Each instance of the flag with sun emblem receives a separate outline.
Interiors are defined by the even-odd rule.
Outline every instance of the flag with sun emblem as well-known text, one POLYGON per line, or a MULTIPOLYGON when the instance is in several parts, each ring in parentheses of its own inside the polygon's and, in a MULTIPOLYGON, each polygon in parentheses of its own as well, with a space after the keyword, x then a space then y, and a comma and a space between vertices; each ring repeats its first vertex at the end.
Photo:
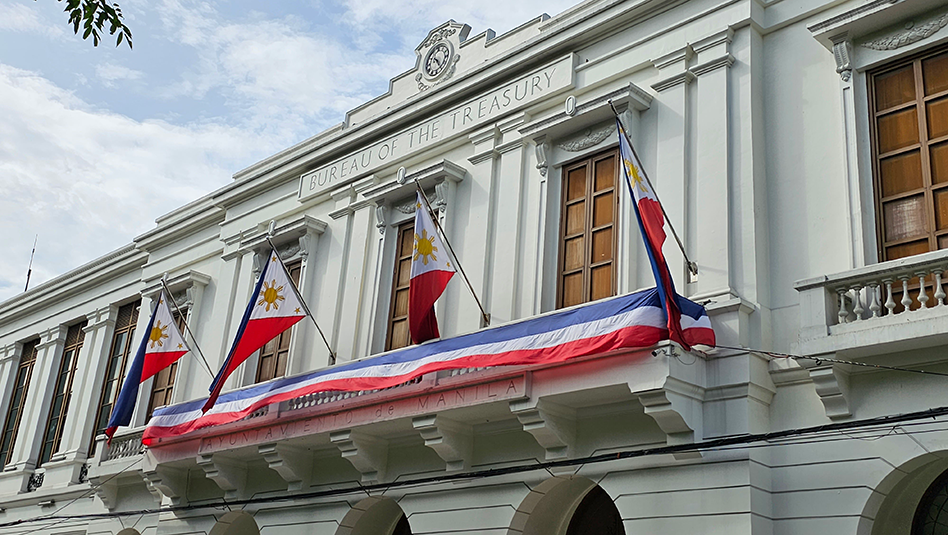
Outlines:
POLYGON ((455 273, 455 269, 448 256, 447 251, 438 234, 420 191, 417 194, 415 217, 414 242, 409 293, 409 330, 413 342, 417 344, 440 336, 434 309, 434 304, 443 292, 448 282, 455 273))
POLYGON ((621 121, 616 117, 624 180, 632 198, 635 212, 656 283, 660 301, 667 317, 668 338, 680 344, 687 351, 695 344, 715 346, 713 330, 691 330, 682 328, 682 310, 694 310, 695 320, 705 313, 703 307, 696 307, 689 301, 677 295, 671 274, 662 250, 666 236, 664 212, 655 193, 652 189, 624 130, 621 121))
POLYGON ((188 352, 189 348, 174 321, 165 292, 162 290, 157 304, 148 323, 139 349, 128 370, 121 390, 111 415, 105 432, 111 442, 112 437, 119 426, 129 426, 141 383, 155 375, 188 352))
POLYGON ((205 413, 214 405, 226 380, 240 364, 269 341, 307 316, 306 310, 298 293, 276 252, 271 249, 266 265, 261 273, 244 314, 228 356, 210 388, 210 396, 203 408, 205 413))

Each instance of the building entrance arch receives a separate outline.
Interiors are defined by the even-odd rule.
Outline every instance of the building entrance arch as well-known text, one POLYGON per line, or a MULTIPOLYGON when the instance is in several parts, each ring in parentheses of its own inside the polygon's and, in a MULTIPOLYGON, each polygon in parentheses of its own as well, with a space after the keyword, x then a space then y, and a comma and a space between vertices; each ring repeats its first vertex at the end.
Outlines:
POLYGON ((259 529, 252 515, 242 511, 233 511, 227 513, 220 518, 211 529, 209 535, 260 535, 259 529))
POLYGON ((136 530, 132 528, 125 528, 118 532, 116 535, 140 535, 140 533, 136 530))
POLYGON ((372 496, 362 500, 352 507, 340 523, 335 535, 411 535, 412 533, 407 517, 396 501, 388 497, 372 496))
POLYGON ((948 452, 942 451, 916 457, 893 470, 876 486, 874 496, 869 499, 861 516, 863 520, 858 531, 859 535, 881 535, 894 533, 948 535, 948 456, 948 452), (885 496, 882 500, 877 499, 878 494, 885 496))
POLYGON ((599 485, 587 478, 575 475, 566 477, 558 476, 545 481, 532 490, 522 502, 515 513, 507 535, 584 535, 588 533, 594 533, 598 535, 625 535, 620 515, 611 497, 599 485))

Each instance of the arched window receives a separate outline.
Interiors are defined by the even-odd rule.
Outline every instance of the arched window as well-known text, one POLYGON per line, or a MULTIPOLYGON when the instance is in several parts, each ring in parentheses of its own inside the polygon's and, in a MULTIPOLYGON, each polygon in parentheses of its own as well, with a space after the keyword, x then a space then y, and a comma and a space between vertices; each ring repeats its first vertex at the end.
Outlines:
POLYGON ((584 535, 588 534, 607 535, 626 535, 624 530, 619 513, 613 501, 605 491, 597 485, 590 490, 583 499, 570 520, 566 535, 584 535))
POLYGON ((948 535, 948 470, 937 478, 929 487, 921 499, 913 520, 912 535, 948 535))

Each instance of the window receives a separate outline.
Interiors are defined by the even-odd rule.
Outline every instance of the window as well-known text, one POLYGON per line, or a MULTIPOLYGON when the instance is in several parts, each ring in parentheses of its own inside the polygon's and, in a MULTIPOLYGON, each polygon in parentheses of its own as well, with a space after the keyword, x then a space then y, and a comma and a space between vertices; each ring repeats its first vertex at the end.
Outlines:
POLYGON ((132 347, 135 330, 140 308, 140 300, 123 306, 119 309, 102 389, 102 394, 95 422, 95 427, 90 448, 90 455, 95 452, 95 437, 105 432, 113 406, 118 396, 132 347))
POLYGON ((39 465, 46 463, 55 452, 59 450, 65 420, 69 406, 74 378, 77 367, 79 354, 84 340, 84 329, 86 322, 84 321, 70 327, 67 332, 60 368, 57 376, 53 399, 50 409, 39 458, 39 465))
POLYGON ((21 418, 26 396, 28 391, 33 366, 37 358, 39 339, 24 343, 8 411, 3 430, 2 441, 0 441, 0 461, 5 465, 11 461, 11 456, 21 418))
MULTIPOLYGON (((261 350, 259 356, 255 383, 266 381, 285 375, 292 329, 286 330, 268 342, 261 350)), ((286 267, 293 282, 298 289, 302 266, 301 260, 289 263, 286 267)))
POLYGON ((564 167, 563 174, 561 225, 558 273, 558 307, 565 307, 616 295, 615 255, 617 248, 616 218, 618 211, 618 200, 615 191, 618 169, 618 151, 614 149, 564 167))
POLYGON ((414 242, 414 218, 398 226, 394 271, 392 282, 392 294, 390 310, 387 326, 386 351, 405 347, 411 344, 408 317, 410 275, 414 242))
POLYGON ((870 103, 872 108, 873 158, 880 260, 891 260, 948 247, 948 50, 943 49, 911 60, 902 62, 871 74, 869 78, 870 103))
MULTIPOLYGON (((154 409, 167 405, 171 403, 174 385, 177 373, 178 363, 178 359, 170 365, 166 367, 154 376, 150 398, 146 417, 146 421, 151 418, 154 409)), ((180 332, 185 332, 186 317, 182 314, 187 314, 186 310, 182 310, 181 314, 172 306, 174 320, 177 327, 180 332)))

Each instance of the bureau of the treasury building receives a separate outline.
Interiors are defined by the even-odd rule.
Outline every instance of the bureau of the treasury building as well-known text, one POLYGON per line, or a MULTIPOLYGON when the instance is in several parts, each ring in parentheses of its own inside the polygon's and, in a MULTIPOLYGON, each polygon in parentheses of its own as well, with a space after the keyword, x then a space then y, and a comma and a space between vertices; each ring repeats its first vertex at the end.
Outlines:
POLYGON ((236 173, 229 184, 165 215, 131 243, 0 304, 0 533, 282 535, 491 534, 495 535, 662 534, 948 534, 948 310, 948 139, 948 6, 941 0, 588 0, 556 16, 541 15, 502 35, 450 20, 418 38, 416 67, 392 77, 387 92, 347 112, 339 124, 236 173), (142 385, 133 420, 108 446, 102 433, 165 276, 187 338, 218 369, 232 341, 272 241, 336 355, 334 359, 310 320, 299 322, 249 358, 224 385, 228 393, 355 361, 380 358, 409 344, 406 315, 416 182, 426 193, 491 322, 486 325, 466 285, 456 276, 435 306, 443 340, 591 306, 656 285, 622 174, 612 102, 698 274, 693 274, 671 236, 663 248, 680 294, 705 306, 718 342, 713 351, 686 351, 671 342, 530 366, 491 366, 434 372, 397 386, 373 391, 316 393, 267 405, 242 419, 142 445, 142 434, 153 410, 204 398, 211 378, 200 359, 190 354, 142 385))

